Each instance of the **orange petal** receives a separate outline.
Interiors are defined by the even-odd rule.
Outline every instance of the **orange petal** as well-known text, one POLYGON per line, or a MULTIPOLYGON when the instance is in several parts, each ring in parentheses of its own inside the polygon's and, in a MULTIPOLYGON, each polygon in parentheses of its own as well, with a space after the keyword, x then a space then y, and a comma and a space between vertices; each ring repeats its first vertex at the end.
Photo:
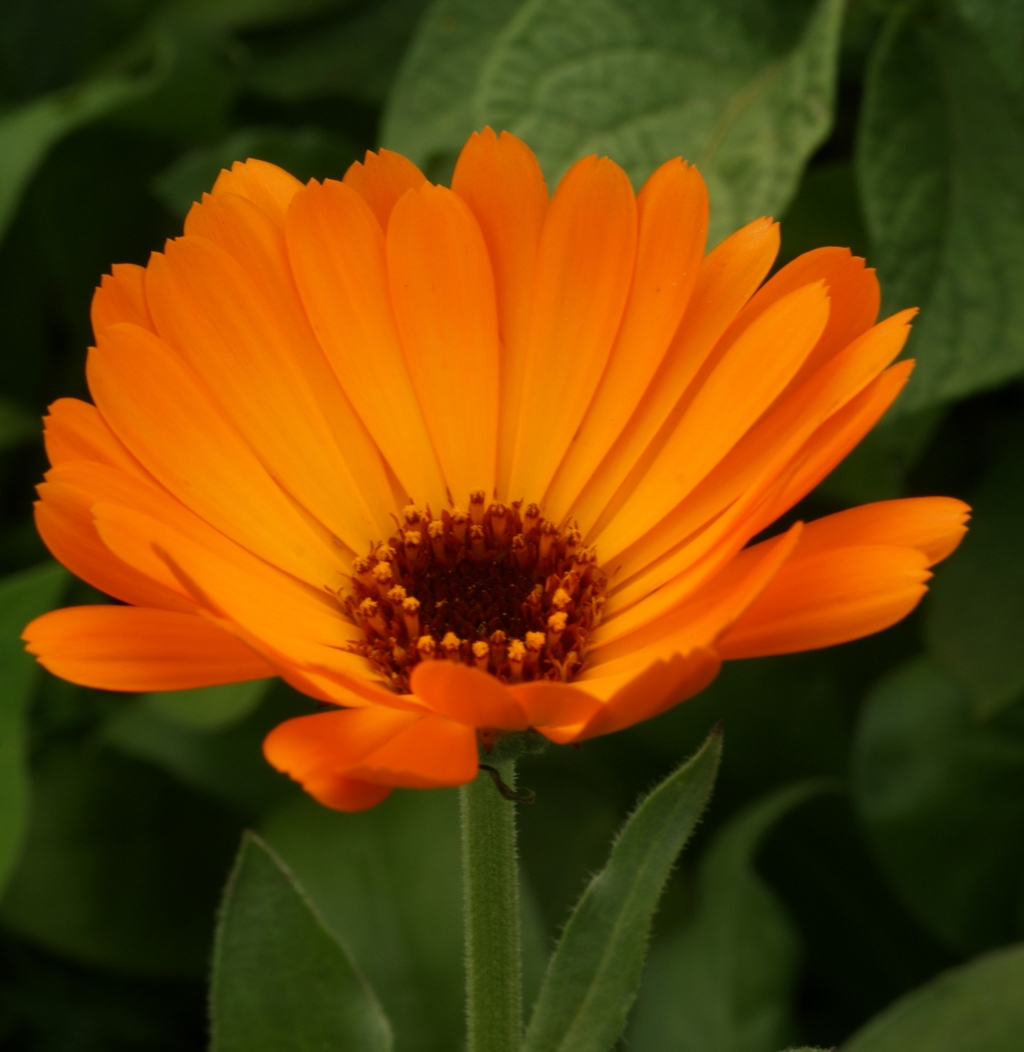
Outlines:
POLYGON ((383 231, 387 231, 392 210, 399 199, 410 189, 417 189, 427 180, 415 164, 400 154, 382 148, 376 153, 367 151, 363 162, 354 161, 345 174, 343 182, 360 196, 369 206, 383 231))
POLYGON ((263 658, 233 636, 199 616, 172 611, 120 606, 85 606, 52 611, 29 623, 23 635, 27 650, 36 656, 40 663, 57 676, 83 686, 107 690, 141 692, 175 690, 252 680, 277 674, 263 658))
POLYGON ((794 458, 788 478, 775 496, 761 511, 757 520, 751 524, 755 533, 767 527, 812 490, 859 442, 877 422, 902 390, 914 366, 913 360, 903 360, 892 366, 845 406, 823 423, 794 458))
POLYGON ((792 556, 803 528, 802 523, 796 523, 785 533, 738 555, 735 547, 725 545, 724 558, 709 557, 710 571, 696 575, 680 599, 674 596, 671 583, 621 614, 602 624, 594 634, 588 667, 581 676, 581 681, 618 672, 670 653, 688 653, 692 648, 711 646, 743 614, 792 556))
POLYGON ((91 307, 91 321, 95 337, 108 326, 120 322, 130 322, 152 330, 152 323, 145 295, 145 268, 132 264, 114 264, 109 275, 103 275, 100 286, 95 290, 91 307))
POLYGON ((38 488, 41 499, 34 506, 35 522, 40 535, 47 547, 57 560, 75 575, 109 596, 134 605, 177 610, 183 612, 195 611, 193 602, 119 560, 102 541, 96 531, 91 511, 93 494, 59 478, 41 484, 38 488))
POLYGON ((509 500, 508 481, 525 369, 530 299, 542 228, 549 198, 542 171, 532 151, 520 140, 505 130, 498 136, 487 127, 480 133, 472 134, 460 153, 450 188, 466 202, 478 221, 489 253, 494 277, 501 348, 501 364, 497 487, 500 500, 509 500))
POLYGON ((408 497, 440 509, 447 505, 445 485, 409 374, 393 316, 389 292, 384 237, 369 207, 354 191, 340 183, 328 181, 321 185, 311 182, 294 201, 287 220, 286 233, 291 264, 301 297, 320 343, 339 380, 366 427, 400 481, 408 497))
POLYGON ((177 356, 163 341, 140 327, 124 324, 108 328, 86 360, 90 389, 105 419, 123 442, 170 492, 194 512, 252 551, 317 587, 337 584, 344 564, 341 551, 293 504, 177 356))
MULTIPOLYGON (((308 324, 285 269, 283 238, 279 250, 282 271, 275 279, 273 262, 268 261, 258 283, 226 251, 204 238, 187 236, 167 245, 164 255, 155 254, 147 271, 147 291, 158 334, 190 366, 255 455, 282 488, 353 552, 363 553, 374 539, 389 535, 394 523, 389 517, 392 503, 384 467, 374 446, 358 424, 308 324), (346 414, 353 428, 349 435, 337 433, 338 413, 346 414)), ((251 255, 259 259, 259 240, 254 237, 251 255)))
POLYGON ((351 776, 381 785, 425 789, 466 784, 476 777, 479 764, 476 734, 472 728, 439 716, 426 716, 402 731, 351 769, 351 776))
POLYGON ((289 205, 295 194, 302 188, 302 184, 293 176, 282 168, 262 160, 250 159, 244 162, 235 161, 230 171, 222 170, 214 184, 212 195, 233 194, 246 198, 251 201, 276 223, 282 224, 289 205))
POLYGON ((724 660, 793 652, 830 646, 877 632, 899 621, 915 607, 926 591, 928 557, 917 549, 878 545, 827 549, 791 559, 752 606, 721 639, 717 647, 724 660))
MULTIPOLYGON (((633 596, 653 591, 678 572, 687 554, 680 542, 720 515, 733 502, 752 489, 764 490, 765 483, 786 472, 804 444, 823 422, 867 386, 901 350, 909 333, 909 310, 881 322, 830 359, 796 390, 781 399, 736 445, 686 499, 616 559, 620 582, 630 581, 624 588, 620 583, 606 613, 633 600, 633 596), (677 556, 665 558, 675 548, 677 556)), ((765 525, 760 519, 751 524, 742 544, 765 525)))
POLYGON ((126 562, 155 577, 162 570, 179 589, 215 617, 235 625, 257 647, 295 665, 327 670, 352 692, 368 700, 399 703, 399 697, 380 687, 366 659, 344 649, 348 643, 361 638, 361 631, 344 617, 332 597, 301 584, 214 532, 193 528, 191 536, 141 511, 113 504, 98 503, 93 508, 98 534, 112 551, 126 562))
POLYGON ((698 649, 684 655, 678 653, 664 660, 656 660, 637 674, 590 680, 580 685, 590 689, 609 692, 608 697, 587 722, 579 727, 545 731, 547 736, 558 743, 584 740, 617 731, 654 717, 704 689, 716 677, 721 663, 713 650, 698 649))
POLYGON ((540 500, 581 421, 607 362, 623 314, 634 266, 637 235, 637 216, 633 192, 624 171, 609 160, 587 157, 573 165, 560 182, 545 217, 532 296, 527 355, 509 487, 513 499, 540 500))
POLYGON ((663 360, 688 303, 698 275, 708 224, 708 194, 699 172, 678 159, 665 163, 649 178, 637 198, 639 229, 635 271, 620 329, 596 393, 545 498, 545 513, 556 522, 562 521, 572 503, 625 426, 663 360))
POLYGON ((497 447, 499 348, 494 286, 486 245, 469 207, 449 189, 425 183, 419 191, 407 193, 393 208, 387 234, 388 277, 395 317, 412 381, 450 493, 457 503, 468 502, 470 493, 481 488, 489 495, 494 491, 497 447))
POLYGON ((322 805, 341 811, 351 813, 362 811, 374 807, 388 797, 393 790, 392 786, 375 784, 342 776, 327 774, 322 778, 314 777, 308 780, 304 786, 305 790, 322 805))
POLYGON ((804 287, 775 303, 738 337, 695 395, 686 413, 649 462, 638 465, 639 480, 619 511, 604 528, 597 526, 597 539, 604 561, 614 558, 670 512, 722 460, 789 383, 822 332, 828 317, 828 300, 822 284, 804 287))
POLYGON ((635 412, 608 454, 573 505, 572 513, 586 537, 661 427, 673 427, 681 413, 680 400, 723 333, 769 271, 779 248, 778 225, 760 218, 726 238, 704 258, 687 309, 671 345, 635 412))
POLYGON ((921 497, 900 499, 866 504, 824 517, 807 524, 797 548, 795 558, 832 548, 877 545, 914 548, 926 555, 928 567, 946 558, 954 551, 965 534, 971 508, 962 501, 945 497, 921 497))
POLYGON ((876 321, 880 304, 880 290, 874 270, 866 267, 863 259, 852 255, 847 248, 822 247, 803 254, 779 270, 757 293, 736 319, 724 338, 725 343, 733 340, 760 315, 781 299, 806 285, 821 281, 827 286, 830 302, 829 320, 817 344, 794 379, 794 385, 799 383, 837 352, 870 328, 876 321))
POLYGON ((44 421, 44 442, 50 465, 57 466, 65 461, 82 460, 93 461, 111 466, 142 479, 153 480, 114 434, 94 405, 72 398, 62 398, 50 405, 44 421))
POLYGON ((469 727, 508 730, 525 730, 530 724, 515 694, 494 676, 466 665, 444 660, 420 661, 414 668, 410 680, 410 690, 434 711, 469 727))
POLYGON ((292 718, 275 727, 264 740, 263 751, 268 762, 304 785, 319 772, 322 776, 342 774, 420 718, 415 714, 377 706, 368 706, 360 708, 345 709, 292 718))
POLYGON ((581 726, 594 714, 600 703, 599 699, 575 686, 546 680, 540 680, 511 686, 509 690, 526 713, 529 725, 549 737, 561 729, 581 726))

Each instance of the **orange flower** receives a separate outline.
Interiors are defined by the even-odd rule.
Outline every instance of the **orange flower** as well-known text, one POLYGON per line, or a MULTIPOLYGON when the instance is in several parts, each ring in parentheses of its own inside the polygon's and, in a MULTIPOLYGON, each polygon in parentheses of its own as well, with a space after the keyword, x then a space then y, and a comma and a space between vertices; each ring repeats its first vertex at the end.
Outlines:
POLYGON ((342 181, 302 184, 266 162, 236 164, 188 215, 184 234, 143 267, 115 266, 94 297, 88 379, 95 406, 67 398, 54 403, 45 424, 50 469, 36 505, 38 528, 53 554, 74 573, 125 604, 54 610, 26 628, 27 647, 53 673, 87 686, 130 691, 171 690, 275 675, 337 709, 284 722, 266 739, 266 756, 328 806, 359 810, 399 787, 459 785, 475 777, 479 743, 530 727, 560 744, 611 732, 653 716, 708 685, 723 660, 827 646, 880 630, 906 615, 924 594, 929 567, 956 548, 969 509, 947 498, 892 500, 843 512, 747 546, 847 455, 896 397, 913 364, 897 362, 913 311, 875 323, 880 300, 874 273, 846 250, 826 247, 800 257, 762 285, 779 247, 777 224, 755 220, 704 255, 708 202, 701 175, 678 159, 661 166, 636 197, 624 172, 608 159, 586 158, 570 168, 550 201, 536 158, 519 139, 487 130, 466 143, 449 189, 429 184, 411 162, 386 150, 352 166, 342 181))

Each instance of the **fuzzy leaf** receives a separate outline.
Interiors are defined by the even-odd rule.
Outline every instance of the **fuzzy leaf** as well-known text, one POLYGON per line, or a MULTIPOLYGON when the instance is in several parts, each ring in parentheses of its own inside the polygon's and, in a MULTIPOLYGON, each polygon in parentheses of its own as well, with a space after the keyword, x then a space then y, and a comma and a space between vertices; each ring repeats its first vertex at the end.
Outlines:
POLYGON ((783 815, 821 789, 821 783, 805 783, 778 791, 741 812, 719 832, 700 860, 696 881, 696 910, 681 928, 655 945, 630 1032, 629 1047, 637 1052, 658 1052, 669 1047, 677 1052, 775 1052, 792 1031, 790 1008, 796 984, 800 946, 784 908, 753 868, 754 856, 771 828, 783 815))
POLYGON ((260 838, 246 834, 225 893, 215 946, 211 995, 212 1034, 211 1052, 318 1052, 329 1049, 343 1049, 347 1052, 389 1052, 392 1046, 390 1026, 378 1003, 343 946, 331 934, 290 872, 260 838))
POLYGON ((698 821, 711 794, 721 756, 721 734, 715 730, 698 753, 665 780, 644 799, 618 835, 605 869, 590 882, 569 920, 549 966, 525 1037, 524 1052, 607 1052, 621 1034, 639 986, 652 919, 670 870, 698 821))

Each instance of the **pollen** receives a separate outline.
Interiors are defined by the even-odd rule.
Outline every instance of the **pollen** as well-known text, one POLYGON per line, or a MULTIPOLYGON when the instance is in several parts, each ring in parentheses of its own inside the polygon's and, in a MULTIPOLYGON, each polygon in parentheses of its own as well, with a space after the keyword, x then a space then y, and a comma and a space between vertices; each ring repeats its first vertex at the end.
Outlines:
POLYGON ((483 490, 469 496, 469 512, 457 507, 434 518, 428 508, 404 507, 398 533, 352 563, 351 590, 342 600, 348 615, 362 628, 364 640, 349 647, 365 656, 395 689, 408 693, 411 670, 419 661, 446 660, 465 664, 490 673, 506 684, 542 680, 567 681, 584 666, 589 638, 600 621, 607 585, 592 551, 582 546, 580 532, 571 524, 564 529, 543 518, 538 505, 487 503, 483 490))

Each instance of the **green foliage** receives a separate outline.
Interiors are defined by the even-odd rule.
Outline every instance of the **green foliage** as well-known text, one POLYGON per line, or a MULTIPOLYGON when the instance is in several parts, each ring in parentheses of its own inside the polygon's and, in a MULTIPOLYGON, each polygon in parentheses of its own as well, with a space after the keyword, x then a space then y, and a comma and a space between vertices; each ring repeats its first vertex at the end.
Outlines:
MULTIPOLYGON (((1024 164, 1024 97, 1015 93, 976 36, 947 8, 927 4, 902 6, 894 13, 869 67, 857 154, 864 206, 888 311, 915 305, 923 310, 908 347, 919 363, 900 405, 903 412, 995 385, 1024 370, 1024 305, 1018 292, 1024 279, 1024 189, 1018 176, 1024 164)), ((1000 9, 998 4, 968 3, 963 6, 979 14, 1000 9)), ((1017 64, 1024 55, 1024 43, 1018 41, 1017 64)))
POLYGON ((915 915, 939 938, 956 948, 972 950, 998 945, 1024 933, 1024 706, 1017 706, 990 720, 979 719, 965 691, 930 660, 922 657, 885 678, 869 696, 854 745, 854 787, 857 806, 882 866, 915 915))
POLYGON ((24 651, 20 636, 25 624, 57 603, 68 584, 68 573, 55 563, 50 562, 0 581, 0 758, 0 889, 2 889, 18 856, 24 835, 29 796, 26 748, 26 720, 29 703, 40 676, 40 669, 24 651))
POLYGON ((239 831, 237 822, 206 799, 191 793, 154 768, 117 755, 99 746, 66 743, 51 745, 34 771, 32 816, 23 853, 0 909, 4 924, 25 937, 78 960, 120 970, 155 975, 203 975, 211 942, 210 922, 239 831))
POLYGON ((349 816, 326 810, 302 795, 270 811, 260 832, 298 878, 329 929, 350 948, 393 1022, 397 1052, 441 1052, 457 1043, 463 1032, 461 894, 457 793, 448 791, 395 793, 375 810, 349 816))
POLYGON ((152 68, 137 76, 111 73, 33 101, 0 116, 0 239, 5 232, 14 215, 25 187, 50 148, 71 130, 110 113, 119 107, 152 91, 164 76, 166 60, 158 60, 152 68))
POLYGON ((293 876, 261 839, 247 833, 226 890, 217 931, 211 992, 212 1052, 289 1052, 293 1050, 350 1049, 354 1052, 390 1052, 392 1041, 388 1020, 342 944, 330 932, 293 876))
POLYGON ((930 653, 966 686, 979 716, 991 716, 1024 696, 1024 546, 1024 440, 1013 434, 977 490, 969 495, 973 510, 973 524, 955 560, 936 582, 925 630, 930 653))
POLYGON ((668 1047, 683 1052, 775 1052, 793 1032, 790 1014, 801 950, 791 922, 774 893, 753 870, 754 857, 770 829, 783 815, 819 790, 817 784, 805 784, 780 790, 742 812, 721 829, 702 857, 695 878, 696 903, 692 914, 679 929, 655 945, 630 1031, 629 1046, 640 1052, 655 1052, 668 1047))
POLYGON ((868 1024, 843 1046, 842 1052, 1002 1052, 1012 1052, 1019 1047, 1024 1027, 1024 999, 1019 995, 1024 984, 1024 946, 1016 946, 981 957, 965 966, 944 974, 921 989, 913 992, 868 1024))
POLYGON ((607 865, 588 885, 567 924, 551 961, 526 1033, 523 1052, 604 1052, 615 1044, 626 1023, 627 1015, 639 988, 651 923, 671 868, 696 825, 708 801, 720 761, 721 733, 715 730, 698 753, 664 781, 642 801, 616 838, 607 865))

